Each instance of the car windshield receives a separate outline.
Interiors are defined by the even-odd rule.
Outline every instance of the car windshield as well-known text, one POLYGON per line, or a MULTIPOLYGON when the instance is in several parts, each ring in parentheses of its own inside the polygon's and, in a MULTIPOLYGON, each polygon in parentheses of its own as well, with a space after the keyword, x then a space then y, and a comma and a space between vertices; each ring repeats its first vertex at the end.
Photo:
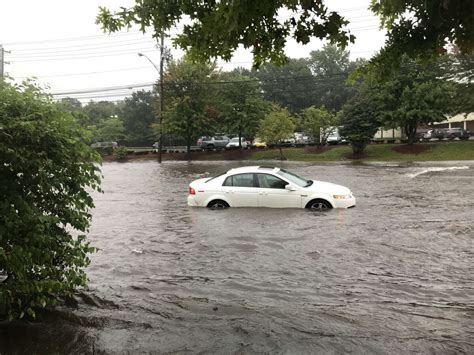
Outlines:
POLYGON ((294 183, 299 186, 303 187, 307 187, 311 185, 312 181, 311 180, 307 180, 297 175, 282 169, 281 169, 276 173, 279 175, 294 183))

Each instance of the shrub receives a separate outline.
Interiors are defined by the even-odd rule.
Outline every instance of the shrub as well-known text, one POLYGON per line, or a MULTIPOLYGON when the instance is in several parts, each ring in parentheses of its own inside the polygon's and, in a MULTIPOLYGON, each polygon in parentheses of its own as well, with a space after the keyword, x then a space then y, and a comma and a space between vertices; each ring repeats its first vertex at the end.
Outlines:
POLYGON ((86 285, 85 267, 89 264, 88 254, 94 251, 87 241, 84 234, 88 229, 91 217, 89 213, 94 203, 86 189, 90 188, 100 190, 99 157, 85 142, 90 139, 86 131, 79 127, 71 115, 62 111, 31 82, 15 85, 0 80, 0 208, 0 319, 22 318, 26 315, 35 317, 35 309, 57 304, 60 297, 69 295, 78 287, 86 285))
POLYGON ((127 159, 127 148, 122 146, 122 147, 117 148, 115 151, 115 153, 117 160, 121 160, 122 161, 127 159))

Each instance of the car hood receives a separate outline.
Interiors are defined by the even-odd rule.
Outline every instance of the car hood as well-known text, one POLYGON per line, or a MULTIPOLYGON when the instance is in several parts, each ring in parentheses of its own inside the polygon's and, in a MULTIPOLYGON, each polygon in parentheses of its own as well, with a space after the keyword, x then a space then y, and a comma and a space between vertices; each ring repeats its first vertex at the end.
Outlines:
POLYGON ((342 195, 348 194, 350 193, 350 189, 341 185, 336 184, 322 181, 312 180, 313 184, 305 189, 305 190, 313 192, 318 192, 331 194, 342 195))

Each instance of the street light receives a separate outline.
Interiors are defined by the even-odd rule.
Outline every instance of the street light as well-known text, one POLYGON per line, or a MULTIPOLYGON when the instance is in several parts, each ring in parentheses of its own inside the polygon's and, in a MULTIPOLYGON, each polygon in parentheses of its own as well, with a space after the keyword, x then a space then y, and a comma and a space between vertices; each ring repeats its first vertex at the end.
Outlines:
MULTIPOLYGON (((159 75, 160 79, 160 102, 159 123, 159 127, 160 131, 158 145, 158 162, 161 163, 162 161, 162 151, 163 131, 162 127, 163 109, 163 53, 161 53, 160 69, 148 56, 144 54, 139 52, 138 55, 140 57, 145 57, 153 66, 157 71, 159 75)), ((163 45, 160 47, 163 48, 163 45)))
POLYGON ((155 68, 160 75, 160 70, 157 66, 149 57, 144 54, 139 52, 138 55, 140 57, 145 57, 155 68))

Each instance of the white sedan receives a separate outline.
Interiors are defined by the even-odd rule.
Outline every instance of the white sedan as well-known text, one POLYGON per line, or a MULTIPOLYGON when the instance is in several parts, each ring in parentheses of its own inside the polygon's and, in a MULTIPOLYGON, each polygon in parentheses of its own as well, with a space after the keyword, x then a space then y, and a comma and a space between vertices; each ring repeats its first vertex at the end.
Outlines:
MULTIPOLYGON (((231 139, 230 140, 226 146, 227 149, 235 148, 239 148, 239 139, 240 138, 236 137, 231 139)), ((244 149, 248 148, 247 147, 247 143, 244 138, 241 138, 241 147, 244 149)))
POLYGON ((331 183, 313 180, 307 180, 280 168, 273 168, 252 166, 232 169, 225 173, 215 177, 195 180, 189 186, 188 205, 218 209, 233 207, 263 207, 286 208, 307 208, 324 210, 334 208, 350 208, 355 206, 356 200, 349 188, 331 183))

